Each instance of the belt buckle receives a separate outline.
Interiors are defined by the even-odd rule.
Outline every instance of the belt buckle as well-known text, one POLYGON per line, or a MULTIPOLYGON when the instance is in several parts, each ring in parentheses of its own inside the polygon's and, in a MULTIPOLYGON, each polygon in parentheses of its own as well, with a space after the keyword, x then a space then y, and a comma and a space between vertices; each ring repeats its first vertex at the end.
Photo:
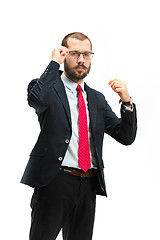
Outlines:
POLYGON ((83 171, 80 175, 80 177, 84 178, 85 176, 86 178, 86 173, 84 172, 83 171))

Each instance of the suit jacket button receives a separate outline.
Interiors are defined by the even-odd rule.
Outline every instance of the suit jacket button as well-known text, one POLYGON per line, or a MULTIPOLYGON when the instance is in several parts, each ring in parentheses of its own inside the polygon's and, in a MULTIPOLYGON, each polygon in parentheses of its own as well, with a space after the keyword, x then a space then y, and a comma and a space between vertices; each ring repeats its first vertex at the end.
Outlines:
POLYGON ((59 157, 58 160, 61 161, 64 159, 61 157, 59 157))
POLYGON ((69 143, 69 139, 66 139, 65 142, 67 145, 69 143))

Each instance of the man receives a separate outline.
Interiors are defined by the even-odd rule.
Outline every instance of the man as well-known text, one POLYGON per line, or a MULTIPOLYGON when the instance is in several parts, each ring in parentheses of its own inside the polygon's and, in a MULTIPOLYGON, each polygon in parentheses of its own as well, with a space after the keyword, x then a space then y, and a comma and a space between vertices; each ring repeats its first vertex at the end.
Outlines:
POLYGON ((108 134, 124 145, 132 144, 136 135, 136 109, 134 104, 133 104, 125 83, 123 81, 116 79, 109 81, 109 85, 120 97, 122 103, 121 110, 121 120, 117 117, 110 107, 102 94, 88 87, 84 80, 90 70, 91 64, 91 59, 93 55, 91 42, 89 38, 83 34, 75 32, 67 35, 62 42, 62 46, 53 50, 52 55, 52 60, 45 71, 40 78, 30 82, 28 89, 28 101, 30 106, 35 108, 40 123, 41 131, 37 141, 31 153, 30 158, 23 176, 21 182, 35 188, 31 202, 32 212, 32 220, 30 232, 30 240, 54 240, 62 228, 63 240, 91 240, 92 236, 95 212, 96 194, 107 196, 103 171, 102 146, 104 133, 108 134), (64 72, 59 71, 60 64, 64 63, 64 72))

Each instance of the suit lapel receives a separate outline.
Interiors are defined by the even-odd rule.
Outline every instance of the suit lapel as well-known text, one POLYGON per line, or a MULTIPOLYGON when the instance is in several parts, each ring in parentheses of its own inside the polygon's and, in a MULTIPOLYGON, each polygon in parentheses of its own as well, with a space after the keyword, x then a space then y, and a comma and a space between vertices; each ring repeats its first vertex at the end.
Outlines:
POLYGON ((61 100, 65 110, 70 126, 71 128, 71 115, 70 111, 69 104, 66 93, 65 88, 61 80, 62 79, 56 79, 58 80, 54 83, 54 87, 58 95, 61 100))
POLYGON ((97 106, 96 100, 94 96, 94 94, 92 90, 92 89, 85 84, 85 89, 87 93, 88 106, 90 118, 91 128, 93 134, 95 134, 96 124, 97 109, 96 105, 97 106))

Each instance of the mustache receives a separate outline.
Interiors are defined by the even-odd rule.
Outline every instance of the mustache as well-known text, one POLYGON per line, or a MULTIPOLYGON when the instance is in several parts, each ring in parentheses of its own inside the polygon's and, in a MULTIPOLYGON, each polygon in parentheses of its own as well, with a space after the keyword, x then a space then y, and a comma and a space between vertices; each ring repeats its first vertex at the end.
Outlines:
POLYGON ((76 69, 80 67, 84 69, 87 69, 87 67, 83 65, 78 65, 73 68, 76 69))

